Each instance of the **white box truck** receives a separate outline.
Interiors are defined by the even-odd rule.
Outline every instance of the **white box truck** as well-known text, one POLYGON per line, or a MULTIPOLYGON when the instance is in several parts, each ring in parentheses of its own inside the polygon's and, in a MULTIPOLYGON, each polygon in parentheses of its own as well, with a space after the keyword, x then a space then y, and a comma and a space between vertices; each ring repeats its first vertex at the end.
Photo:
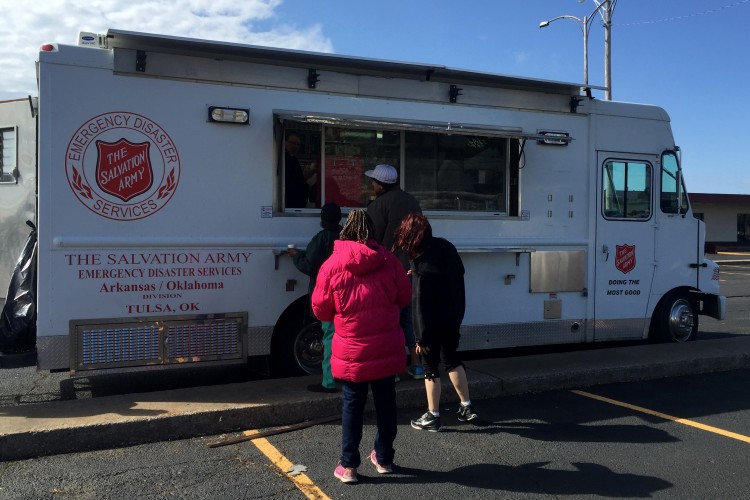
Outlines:
POLYGON ((90 370, 263 360, 274 373, 315 372, 321 357, 318 325, 308 311, 307 277, 298 272, 284 251, 290 242, 302 248, 319 229, 319 207, 334 201, 346 210, 366 206, 373 195, 363 172, 381 162, 397 167, 401 187, 418 198, 436 233, 457 245, 466 266, 467 307, 460 347, 465 350, 649 338, 683 343, 696 337, 699 314, 723 319, 726 300, 719 294, 719 266, 704 257, 705 224, 693 217, 667 112, 656 106, 594 100, 580 85, 459 70, 436 65, 404 63, 111 30, 94 47, 48 44, 39 53, 39 144, 37 353, 40 369, 90 370), (302 199, 292 199, 291 175, 291 167, 299 168, 306 183, 302 199), (285 153, 285 141, 294 136, 295 149, 285 153))

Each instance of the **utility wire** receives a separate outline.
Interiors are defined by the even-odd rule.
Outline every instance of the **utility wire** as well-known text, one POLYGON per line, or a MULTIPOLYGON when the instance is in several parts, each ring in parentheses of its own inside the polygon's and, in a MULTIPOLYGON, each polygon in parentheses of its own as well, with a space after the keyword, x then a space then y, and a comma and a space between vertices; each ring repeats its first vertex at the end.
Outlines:
POLYGON ((696 17, 717 13, 721 11, 740 6, 741 5, 750 2, 750 0, 742 0, 716 8, 691 14, 655 20, 618 24, 612 24, 615 26, 634 26, 679 21, 696 17))

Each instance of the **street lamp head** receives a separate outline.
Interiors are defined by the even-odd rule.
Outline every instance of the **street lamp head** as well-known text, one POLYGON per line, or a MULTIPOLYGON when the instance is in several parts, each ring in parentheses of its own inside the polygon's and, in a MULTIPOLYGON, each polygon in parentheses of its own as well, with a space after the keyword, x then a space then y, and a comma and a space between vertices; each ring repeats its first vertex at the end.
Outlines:
MULTIPOLYGON (((611 17, 617 0, 593 0, 596 6, 588 16, 581 18, 570 15, 562 15, 539 23, 539 28, 543 28, 548 26, 553 22, 559 19, 571 19, 579 22, 583 36, 584 64, 584 82, 588 87, 588 36, 592 21, 597 13, 602 19, 605 32, 605 80, 606 96, 607 100, 611 100, 610 61, 610 41, 611 17)), ((585 3, 586 0, 579 0, 579 3, 585 3)))

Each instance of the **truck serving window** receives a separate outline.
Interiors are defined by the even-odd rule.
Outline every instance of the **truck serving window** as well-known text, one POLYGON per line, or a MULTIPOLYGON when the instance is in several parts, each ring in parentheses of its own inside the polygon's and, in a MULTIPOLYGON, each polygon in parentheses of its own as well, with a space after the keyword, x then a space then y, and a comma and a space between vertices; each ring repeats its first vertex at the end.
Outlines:
POLYGON ((428 133, 406 132, 405 156, 406 166, 405 189, 418 198, 423 209, 430 210, 484 211, 506 212, 506 177, 508 158, 507 152, 509 140, 504 138, 457 135, 439 135, 428 133))
POLYGON ((321 139, 320 126, 312 124, 300 124, 294 128, 287 128, 284 134, 283 143, 283 162, 281 171, 283 171, 283 196, 285 208, 312 208, 321 206, 318 190, 321 167, 321 160, 320 147, 321 139))
POLYGON ((651 165, 643 162, 615 160, 606 161, 603 167, 602 184, 602 211, 605 218, 612 219, 637 219, 644 220, 651 217, 651 165))
POLYGON ((401 135, 400 131, 366 129, 362 128, 324 127, 325 140, 323 169, 324 187, 324 202, 333 202, 343 207, 365 207, 373 195, 369 179, 364 176, 364 172, 382 163, 390 164, 399 169, 401 154, 401 135))
POLYGON ((287 121, 284 127, 285 148, 284 175, 285 208, 316 208, 327 202, 334 202, 345 208, 364 208, 374 196, 369 181, 363 173, 381 163, 391 164, 399 170, 401 186, 416 197, 424 210, 517 215, 519 140, 502 137, 437 133, 428 131, 395 130, 292 122, 287 121), (303 176, 311 193, 303 205, 293 196, 303 176), (289 145, 290 139, 301 144, 295 153, 295 145, 289 145))

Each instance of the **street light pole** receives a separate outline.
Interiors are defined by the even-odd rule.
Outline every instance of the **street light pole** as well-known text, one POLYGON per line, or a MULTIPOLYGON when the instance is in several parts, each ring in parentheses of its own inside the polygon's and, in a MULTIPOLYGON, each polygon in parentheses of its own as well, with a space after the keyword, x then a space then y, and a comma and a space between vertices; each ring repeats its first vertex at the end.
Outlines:
POLYGON ((612 0, 606 0, 606 7, 603 11, 605 39, 604 41, 605 45, 605 64, 604 73, 606 90, 605 91, 605 100, 612 100, 611 69, 611 21, 614 8, 614 4, 612 0))
MULTIPOLYGON (((611 71, 611 24, 612 16, 617 0, 593 0, 597 7, 601 7, 603 3, 607 7, 598 12, 602 19, 604 30, 604 68, 605 90, 605 100, 612 100, 611 71)), ((579 0, 580 4, 587 0, 579 0)))
POLYGON ((540 22, 539 27, 542 28, 549 26, 549 24, 559 19, 571 19, 580 23, 583 36, 584 74, 584 85, 588 87, 588 38, 591 22, 594 18, 597 12, 601 15, 605 25, 605 83, 606 91, 605 96, 607 100, 611 100, 610 63, 610 46, 611 41, 610 36, 611 16, 613 0, 606 0, 602 1, 594 0, 596 7, 590 14, 582 19, 578 17, 570 15, 562 15, 549 20, 540 22), (603 10, 604 14, 602 12, 602 8, 606 6, 603 10))
POLYGON ((582 22, 583 42, 584 47, 583 51, 584 63, 584 83, 587 88, 588 86, 588 32, 589 34, 591 16, 587 17, 584 17, 582 22))
MULTIPOLYGON (((612 100, 611 69, 611 36, 612 16, 617 0, 593 0, 598 7, 605 3, 607 7, 599 11, 599 13, 602 19, 604 28, 604 65, 605 91, 605 100, 612 100)), ((579 4, 585 2, 585 0, 579 0, 579 4)))

